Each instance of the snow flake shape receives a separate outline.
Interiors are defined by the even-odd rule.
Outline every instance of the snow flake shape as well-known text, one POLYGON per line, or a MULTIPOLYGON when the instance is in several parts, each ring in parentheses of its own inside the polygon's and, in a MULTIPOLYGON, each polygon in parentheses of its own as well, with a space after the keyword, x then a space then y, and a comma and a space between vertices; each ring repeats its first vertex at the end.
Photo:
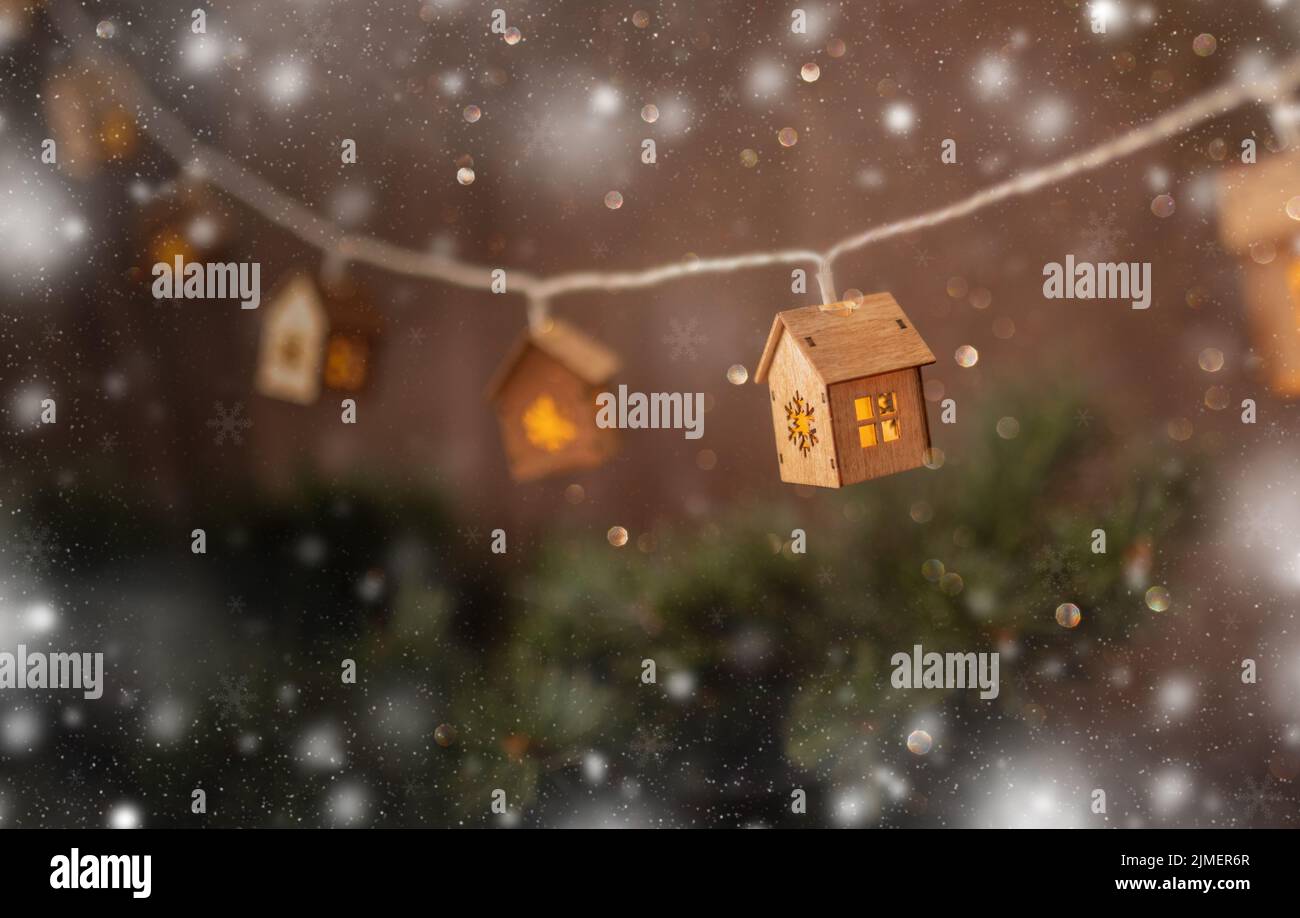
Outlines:
POLYGON ((1271 774, 1261 781, 1249 777, 1244 787, 1233 798, 1240 808, 1242 819, 1248 821, 1257 815, 1262 821, 1269 822, 1276 818, 1282 805, 1289 799, 1277 790, 1277 783, 1271 774))
POLYGON ((211 696, 222 719, 226 721, 242 720, 249 715, 252 696, 248 676, 223 676, 220 680, 220 689, 211 696))
POLYGON ((669 332, 661 340, 668 346, 670 360, 675 361, 682 359, 693 361, 699 358, 699 347, 708 342, 708 338, 700 333, 698 317, 691 316, 686 319, 670 319, 669 332))
POLYGON ((1125 234, 1114 213, 1103 213, 1091 212, 1084 226, 1079 256, 1085 260, 1102 260, 1111 257, 1125 240, 1125 234))
POLYGON ((227 439, 231 440, 235 445, 243 444, 243 432, 252 427, 252 420, 243 414, 243 403, 236 402, 231 408, 227 409, 222 402, 216 402, 214 408, 215 415, 206 422, 206 426, 214 431, 214 441, 217 446, 224 445, 227 439))

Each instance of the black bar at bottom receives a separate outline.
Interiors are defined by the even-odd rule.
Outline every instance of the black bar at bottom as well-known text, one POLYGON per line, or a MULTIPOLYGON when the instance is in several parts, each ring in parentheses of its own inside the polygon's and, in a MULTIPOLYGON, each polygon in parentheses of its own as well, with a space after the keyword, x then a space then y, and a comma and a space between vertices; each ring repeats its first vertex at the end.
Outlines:
POLYGON ((737 900, 802 889, 800 895, 842 895, 851 887, 860 895, 943 905, 1038 893, 1071 904, 1102 900, 1183 906, 1192 899, 1227 907, 1255 895, 1283 896, 1294 890, 1294 837, 1280 830, 1155 830, 1133 831, 1045 831, 974 830, 843 833, 733 833, 721 840, 697 831, 637 838, 627 833, 597 841, 574 830, 544 842, 533 832, 463 831, 453 839, 447 831, 395 830, 138 831, 134 832, 29 830, 0 832, 0 871, 7 905, 31 899, 130 904, 134 901, 211 905, 279 902, 336 907, 350 902, 374 906, 380 897, 442 893, 452 896, 555 896, 552 906, 586 902, 597 907, 662 890, 700 888, 737 900))

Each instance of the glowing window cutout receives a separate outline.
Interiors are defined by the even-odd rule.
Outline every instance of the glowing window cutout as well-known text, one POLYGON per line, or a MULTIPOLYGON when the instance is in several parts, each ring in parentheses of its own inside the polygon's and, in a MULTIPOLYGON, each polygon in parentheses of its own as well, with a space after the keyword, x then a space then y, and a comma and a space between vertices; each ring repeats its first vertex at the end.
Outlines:
POLYGON ((896 442, 902 437, 900 421, 897 417, 898 401, 896 392, 889 392, 871 396, 856 397, 854 401, 856 419, 860 422, 859 427, 859 441, 862 448, 870 448, 882 443, 896 442), (873 403, 878 412, 879 421, 873 407, 873 403))
POLYGON ((339 333, 332 336, 328 342, 324 370, 324 382, 327 388, 352 391, 360 389, 366 381, 369 346, 363 337, 339 333))

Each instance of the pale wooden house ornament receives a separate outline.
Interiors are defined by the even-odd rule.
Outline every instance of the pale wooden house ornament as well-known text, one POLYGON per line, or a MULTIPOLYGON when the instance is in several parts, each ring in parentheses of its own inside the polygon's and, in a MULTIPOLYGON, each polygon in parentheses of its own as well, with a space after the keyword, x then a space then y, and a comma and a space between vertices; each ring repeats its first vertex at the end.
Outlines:
POLYGON ((326 309, 314 282, 306 274, 294 274, 276 290, 265 305, 255 386, 258 392, 264 396, 303 405, 313 404, 319 395, 328 324, 326 309))
POLYGON ((787 310, 777 314, 754 377, 755 383, 768 382, 781 481, 835 488, 922 466, 931 444, 920 367, 936 362, 932 353, 890 293, 877 293, 852 301, 787 310))
POLYGON ((1241 166, 1220 177, 1220 234, 1225 247, 1239 255, 1243 268, 1243 286, 1254 344, 1264 360, 1268 383, 1273 392, 1286 396, 1300 396, 1300 147, 1294 147, 1257 164, 1241 166))
POLYGON ((560 320, 548 319, 537 323, 518 339, 488 385, 486 395, 497 415, 512 479, 526 482, 564 471, 595 467, 605 462, 617 451, 617 431, 596 426, 596 395, 620 368, 619 358, 612 351, 560 320))

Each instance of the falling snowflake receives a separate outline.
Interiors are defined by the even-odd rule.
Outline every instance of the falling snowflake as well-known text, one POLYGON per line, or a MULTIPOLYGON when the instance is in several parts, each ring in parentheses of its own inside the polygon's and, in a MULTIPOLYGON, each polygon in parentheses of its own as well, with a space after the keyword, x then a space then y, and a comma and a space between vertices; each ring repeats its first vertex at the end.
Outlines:
POLYGON ((216 704, 220 716, 226 721, 241 720, 248 716, 251 699, 251 691, 248 678, 244 676, 235 677, 223 676, 220 680, 220 689, 210 697, 216 704))
POLYGON ((423 344, 425 340, 425 331, 420 328, 411 328, 408 332, 408 339, 411 344, 418 346, 423 344))
POLYGON ((522 140, 522 158, 545 157, 564 151, 566 137, 562 129, 550 117, 527 116, 518 135, 522 140))
POLYGON ((308 23, 302 27, 302 33, 307 45, 313 54, 318 56, 326 52, 335 50, 337 43, 331 33, 330 26, 324 17, 319 17, 308 23))
POLYGON ((238 402, 228 409, 220 402, 216 402, 214 407, 215 415, 206 422, 206 426, 214 431, 214 441, 216 445, 223 445, 228 437, 236 446, 243 443, 243 432, 251 428, 252 420, 243 414, 243 404, 238 402))
POLYGON ((1283 424, 1276 420, 1272 420, 1266 425, 1263 432, 1265 439, 1273 443, 1280 444, 1285 444, 1293 435, 1293 430, 1290 424, 1283 424))
POLYGON ((1047 546, 1040 550, 1033 563, 1033 568, 1043 579, 1050 590, 1057 592, 1070 588, 1079 570, 1079 566, 1073 556, 1053 546, 1047 546))
POLYGON ((1268 774, 1262 782, 1248 777, 1245 787, 1235 795, 1233 799, 1241 809, 1241 818, 1249 822, 1256 814, 1262 821, 1269 822, 1277 817, 1280 807, 1289 800, 1286 795, 1278 792, 1275 779, 1268 774))
POLYGON ((244 600, 241 596, 231 596, 227 603, 227 610, 233 615, 240 615, 246 608, 246 604, 244 600))
POLYGON ((1017 667, 1013 680, 1014 685, 1022 694, 1027 695, 1031 694, 1036 688, 1036 687, 1024 667, 1017 667))
POLYGON ((1092 416, 1088 410, 1082 408, 1075 412, 1075 425, 1080 428, 1085 428, 1089 427, 1092 421, 1092 416))
POLYGON ((700 333, 698 317, 692 316, 684 320, 670 319, 670 332, 661 339, 669 348, 670 360, 675 361, 682 358, 693 361, 698 359, 700 346, 708 343, 708 338, 700 333))
POLYGON ((1258 546, 1276 546, 1282 539, 1285 527, 1277 520, 1257 511, 1244 513, 1234 526, 1243 546, 1248 549, 1258 546))
POLYGON ((1099 260, 1107 258, 1114 254, 1124 240, 1124 234, 1114 213, 1102 214, 1090 213, 1084 226, 1082 238, 1078 253, 1083 260, 1099 260))
POLYGON ((598 241, 591 247, 591 253, 594 260, 602 260, 608 256, 609 252, 609 246, 603 241, 598 241))
POLYGON ((820 586, 829 586, 834 583, 835 576, 834 571, 828 567, 823 566, 818 571, 816 577, 820 586))
POLYGON ((28 575, 38 577, 46 573, 54 561, 59 551, 56 537, 52 529, 45 525, 37 525, 28 528, 11 541, 12 549, 19 565, 28 575))
POLYGON ((650 727, 643 726, 639 728, 630 745, 630 750, 634 755, 639 765, 643 766, 652 762, 660 762, 664 757, 664 753, 668 745, 664 730, 661 726, 650 727))
POLYGON ((111 453, 115 451, 117 444, 117 437, 111 433, 105 433, 100 440, 100 447, 102 452, 111 453))
POLYGON ((724 85, 719 88, 718 94, 719 100, 723 105, 734 105, 738 97, 736 91, 732 86, 724 85))

